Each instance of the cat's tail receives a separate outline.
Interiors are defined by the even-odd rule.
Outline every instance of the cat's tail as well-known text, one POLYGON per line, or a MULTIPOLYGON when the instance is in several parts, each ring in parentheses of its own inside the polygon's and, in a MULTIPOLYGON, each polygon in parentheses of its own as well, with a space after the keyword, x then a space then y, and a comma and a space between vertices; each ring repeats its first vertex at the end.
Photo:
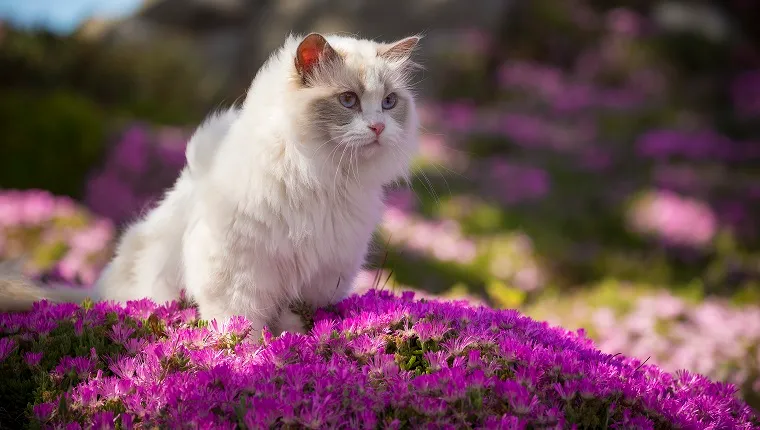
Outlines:
POLYGON ((0 312, 17 312, 30 310, 35 302, 45 300, 56 303, 64 303, 68 302, 81 303, 87 298, 93 296, 94 290, 83 288, 74 288, 61 284, 55 284, 45 285, 26 276, 12 263, 0 263, 0 312))

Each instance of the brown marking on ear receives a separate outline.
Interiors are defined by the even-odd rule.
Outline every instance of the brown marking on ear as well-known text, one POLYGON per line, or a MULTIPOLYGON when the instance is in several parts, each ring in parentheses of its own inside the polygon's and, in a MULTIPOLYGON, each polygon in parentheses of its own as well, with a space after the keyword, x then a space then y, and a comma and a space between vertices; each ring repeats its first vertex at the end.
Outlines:
POLYGON ((295 59, 295 66, 298 73, 301 77, 303 83, 305 84, 308 78, 314 71, 317 66, 323 62, 338 58, 337 52, 332 48, 324 37, 317 33, 311 33, 303 39, 297 48, 295 59))
POLYGON ((385 45, 378 50, 378 55, 389 60, 403 60, 409 58, 419 42, 421 38, 417 36, 411 36, 390 44, 385 45))

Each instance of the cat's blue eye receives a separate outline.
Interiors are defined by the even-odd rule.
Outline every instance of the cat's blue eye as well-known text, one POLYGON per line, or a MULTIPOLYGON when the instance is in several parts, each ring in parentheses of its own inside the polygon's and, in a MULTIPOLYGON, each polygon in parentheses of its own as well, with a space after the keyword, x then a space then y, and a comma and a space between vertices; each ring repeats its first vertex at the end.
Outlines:
POLYGON ((382 108, 385 110, 389 110, 393 108, 394 108, 397 103, 397 98, 398 100, 396 93, 390 93, 383 99, 382 104, 382 108))
POLYGON ((347 108, 351 108, 355 107, 358 103, 358 97, 355 93, 351 92, 343 92, 338 97, 339 101, 343 106, 347 108))

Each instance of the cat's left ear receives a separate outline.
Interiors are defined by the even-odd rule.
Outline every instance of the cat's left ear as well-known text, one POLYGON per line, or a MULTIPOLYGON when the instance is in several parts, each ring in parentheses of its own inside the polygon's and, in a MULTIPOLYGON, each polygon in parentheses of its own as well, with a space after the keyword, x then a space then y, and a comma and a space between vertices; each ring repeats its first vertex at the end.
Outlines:
POLYGON ((317 33, 311 33, 304 38, 297 47, 295 62, 296 69, 301 77, 306 82, 307 78, 312 74, 319 64, 337 58, 338 54, 329 44, 323 36, 317 33))
POLYGON ((392 43, 383 45, 378 51, 379 56, 388 60, 403 61, 409 59, 421 39, 421 36, 411 36, 392 43))

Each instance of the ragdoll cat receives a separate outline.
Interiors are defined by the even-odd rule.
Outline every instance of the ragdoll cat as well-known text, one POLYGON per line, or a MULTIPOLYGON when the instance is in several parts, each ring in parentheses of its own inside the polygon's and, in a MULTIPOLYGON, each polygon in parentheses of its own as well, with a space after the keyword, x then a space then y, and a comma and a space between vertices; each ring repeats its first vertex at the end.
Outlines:
POLYGON ((197 303, 201 318, 223 320, 237 314, 249 318, 258 331, 266 324, 282 331, 304 331, 299 317, 288 308, 297 299, 316 309, 338 301, 346 295, 364 261, 371 238, 384 212, 383 186, 407 175, 412 155, 416 153, 419 127, 411 85, 411 73, 416 66, 410 56, 421 38, 415 36, 389 43, 313 33, 301 38, 290 36, 257 73, 242 105, 211 116, 196 130, 186 149, 187 165, 158 206, 128 228, 119 241, 116 252, 91 291, 60 287, 52 290, 17 278, 0 281, 0 310, 27 310, 35 300, 80 301, 89 296, 96 300, 124 301, 145 298, 161 302, 179 298, 182 289, 197 303))

